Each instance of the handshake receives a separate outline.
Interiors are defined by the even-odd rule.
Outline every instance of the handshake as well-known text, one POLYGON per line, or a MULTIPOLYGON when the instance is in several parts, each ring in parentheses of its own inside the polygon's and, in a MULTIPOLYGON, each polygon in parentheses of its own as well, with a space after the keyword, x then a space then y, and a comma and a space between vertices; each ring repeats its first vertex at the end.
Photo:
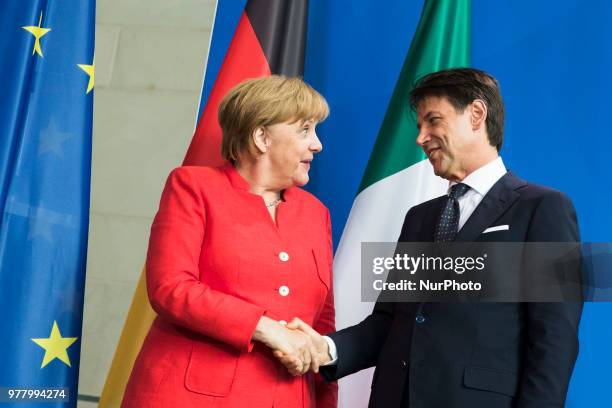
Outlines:
POLYGON ((329 347, 327 341, 318 333, 307 324, 302 321, 298 318, 294 318, 291 322, 285 325, 267 317, 263 316, 260 320, 253 335, 253 340, 261 342, 273 350, 273 354, 285 367, 292 375, 300 375, 304 374, 310 370, 316 373, 319 371, 319 366, 326 364, 331 360, 329 353, 329 347))

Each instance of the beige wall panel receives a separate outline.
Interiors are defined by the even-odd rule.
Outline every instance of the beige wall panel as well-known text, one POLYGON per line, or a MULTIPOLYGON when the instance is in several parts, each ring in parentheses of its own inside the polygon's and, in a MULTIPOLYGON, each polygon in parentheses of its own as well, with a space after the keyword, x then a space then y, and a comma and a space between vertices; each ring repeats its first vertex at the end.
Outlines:
POLYGON ((152 221, 151 217, 120 216, 115 214, 94 213, 90 214, 90 226, 87 277, 112 282, 136 285, 138 280, 145 260, 150 227, 152 221))
POLYGON ((96 40, 95 45, 95 58, 96 62, 95 73, 95 82, 96 90, 110 85, 120 33, 120 26, 116 25, 102 24, 96 24, 96 29, 95 36, 96 40))
POLYGON ((211 28, 215 10, 216 0, 211 0, 97 0, 97 23, 132 24, 166 27, 199 28, 211 28))
POLYGON ((103 386, 114 352, 116 343, 124 323, 125 316, 129 307, 136 284, 114 282, 92 278, 86 280, 84 320, 81 349, 81 356, 79 386, 79 394, 99 396, 103 386))
POLYGON ((144 26, 123 26, 121 32, 121 40, 118 47, 111 85, 117 87, 136 87, 148 89, 162 89, 194 91, 200 88, 207 49, 210 30, 144 26))
POLYGON ((147 216, 152 217, 156 212, 164 182, 170 170, 181 164, 192 136, 198 96, 197 92, 129 90, 108 88, 96 91, 92 166, 91 211, 124 215, 147 216))
MULTIPOLYGON (((170 170, 181 164, 192 137, 215 9, 216 0, 98 0, 96 14, 96 76, 92 162, 91 204, 87 271, 79 385, 79 393, 95 397, 100 395, 145 257, 151 221, 157 209, 164 182, 170 170)), ((79 401, 78 408, 94 407, 95 403, 79 401)))

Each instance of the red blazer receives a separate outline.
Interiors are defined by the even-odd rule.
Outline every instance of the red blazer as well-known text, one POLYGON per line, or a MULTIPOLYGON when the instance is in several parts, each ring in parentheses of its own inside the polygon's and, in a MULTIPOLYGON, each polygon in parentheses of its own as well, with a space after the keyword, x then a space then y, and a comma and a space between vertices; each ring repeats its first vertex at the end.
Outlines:
POLYGON ((122 407, 266 407, 337 407, 337 384, 324 382, 318 374, 292 377, 263 344, 250 340, 261 315, 286 322, 297 316, 322 334, 335 331, 332 274, 332 251, 329 212, 314 196, 298 188, 290 188, 284 191, 284 201, 277 207, 277 223, 272 220, 261 197, 248 191, 249 185, 230 164, 219 168, 197 167, 179 167, 170 174, 161 198, 160 207, 152 225, 147 258, 147 288, 150 301, 158 316, 149 331, 131 374, 123 400, 122 407))

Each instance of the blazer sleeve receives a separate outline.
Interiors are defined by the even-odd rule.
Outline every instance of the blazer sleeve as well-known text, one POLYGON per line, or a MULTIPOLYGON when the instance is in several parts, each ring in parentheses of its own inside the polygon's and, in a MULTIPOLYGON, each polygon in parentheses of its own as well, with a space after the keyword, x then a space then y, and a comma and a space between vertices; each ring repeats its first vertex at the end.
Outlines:
MULTIPOLYGON (((523 374, 516 406, 522 408, 563 408, 569 383, 578 352, 578 327, 583 306, 581 302, 544 303, 525 303, 528 341, 523 374)), ((563 193, 556 192, 542 198, 534 213, 529 229, 526 241, 533 242, 580 242, 576 213, 570 199, 563 193)))
POLYGON ((262 308, 230 295, 213 289, 200 280, 199 259, 207 223, 206 204, 191 169, 182 167, 174 170, 169 176, 162 194, 159 210, 152 225, 146 264, 147 291, 153 309, 163 318, 219 341, 228 344, 241 351, 250 351, 253 346, 251 338, 259 319, 266 312, 262 308))
MULTIPOLYGON (((320 375, 315 375, 315 382, 316 404, 317 408, 336 408, 338 404, 338 386, 336 381, 328 382, 320 375)), ((325 335, 335 331, 335 316, 333 286, 333 273, 330 282, 330 288, 321 312, 313 327, 318 333, 325 335)), ((327 258, 329 271, 333 271, 333 251, 331 225, 329 213, 327 210, 326 221, 327 238, 328 244, 327 258)))

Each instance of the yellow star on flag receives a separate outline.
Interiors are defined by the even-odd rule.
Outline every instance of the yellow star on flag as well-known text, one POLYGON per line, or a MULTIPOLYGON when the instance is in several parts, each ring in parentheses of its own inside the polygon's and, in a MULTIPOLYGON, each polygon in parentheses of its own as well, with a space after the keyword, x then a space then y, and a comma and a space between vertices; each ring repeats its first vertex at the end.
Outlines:
POLYGON ((95 56, 94 59, 91 65, 81 64, 77 64, 77 66, 83 70, 89 77, 88 88, 87 86, 86 94, 88 94, 94 87, 94 82, 95 60, 95 56))
POLYGON ((56 321, 54 321, 49 338, 36 338, 30 339, 45 350, 45 354, 41 366, 42 369, 49 363, 56 358, 63 362, 70 367, 71 367, 70 361, 67 352, 67 348, 74 343, 78 339, 75 337, 62 337, 56 321))
POLYGON ((44 35, 48 33, 52 29, 41 27, 43 13, 41 12, 38 26, 27 26, 21 27, 25 30, 32 34, 35 38, 35 44, 33 49, 32 54, 37 53, 41 57, 43 57, 40 40, 44 35))

